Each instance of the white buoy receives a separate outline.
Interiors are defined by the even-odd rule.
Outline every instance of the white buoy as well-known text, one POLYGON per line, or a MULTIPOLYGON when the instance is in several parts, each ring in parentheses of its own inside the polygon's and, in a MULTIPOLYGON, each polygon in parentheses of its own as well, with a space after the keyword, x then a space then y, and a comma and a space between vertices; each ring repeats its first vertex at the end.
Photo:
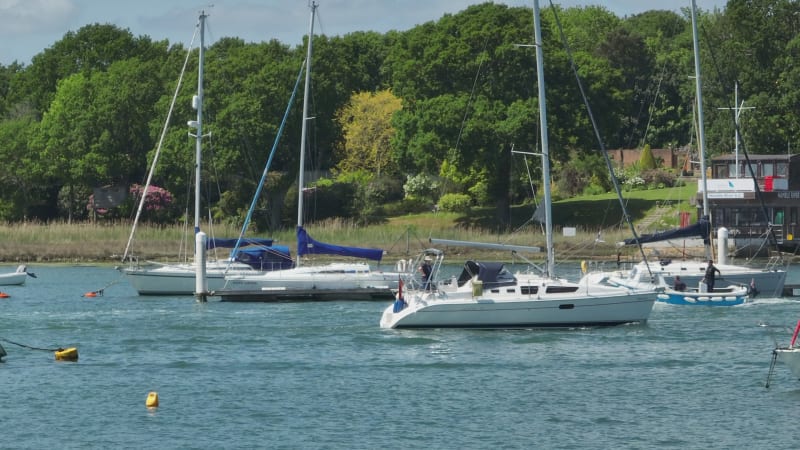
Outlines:
POLYGON ((723 265, 727 264, 728 250, 728 243, 729 231, 724 227, 719 227, 717 234, 717 255, 718 263, 723 265))
POLYGON ((208 290, 208 285, 206 275, 206 248, 207 236, 204 232, 200 231, 196 233, 195 261, 196 267, 196 275, 195 296, 198 301, 204 302, 207 300, 208 290))

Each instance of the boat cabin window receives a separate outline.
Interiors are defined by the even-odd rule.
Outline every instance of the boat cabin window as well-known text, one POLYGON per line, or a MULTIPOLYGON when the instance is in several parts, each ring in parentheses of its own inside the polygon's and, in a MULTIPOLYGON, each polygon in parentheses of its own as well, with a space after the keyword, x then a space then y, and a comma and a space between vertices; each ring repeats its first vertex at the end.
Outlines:
POLYGON ((546 293, 567 293, 574 292, 578 290, 578 286, 547 286, 546 291, 546 293))
POLYGON ((538 286, 520 286, 521 293, 524 295, 534 295, 538 293, 538 286))

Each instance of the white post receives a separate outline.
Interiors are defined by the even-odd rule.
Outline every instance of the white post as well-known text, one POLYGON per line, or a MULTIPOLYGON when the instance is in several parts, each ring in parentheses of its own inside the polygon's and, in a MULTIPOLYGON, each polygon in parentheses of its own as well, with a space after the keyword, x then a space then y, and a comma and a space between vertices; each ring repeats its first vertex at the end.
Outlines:
POLYGON ((722 265, 727 264, 727 256, 728 243, 729 231, 724 227, 719 227, 717 234, 717 257, 718 263, 722 265))
POLYGON ((196 275, 195 296, 198 301, 203 302, 207 301, 208 289, 206 274, 206 251, 207 235, 201 231, 196 233, 195 246, 195 261, 196 275))

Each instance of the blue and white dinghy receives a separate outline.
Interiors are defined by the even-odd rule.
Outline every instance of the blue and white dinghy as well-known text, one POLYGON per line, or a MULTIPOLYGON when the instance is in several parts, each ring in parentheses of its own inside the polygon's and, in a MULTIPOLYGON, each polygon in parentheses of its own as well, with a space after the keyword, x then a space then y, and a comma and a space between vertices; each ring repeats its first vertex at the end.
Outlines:
POLYGON ((657 300, 660 302, 677 305, 719 306, 733 306, 745 303, 749 298, 749 290, 746 286, 732 285, 724 288, 716 288, 711 292, 704 292, 700 289, 694 288, 683 291, 679 291, 671 288, 667 288, 662 292, 657 294, 657 300))

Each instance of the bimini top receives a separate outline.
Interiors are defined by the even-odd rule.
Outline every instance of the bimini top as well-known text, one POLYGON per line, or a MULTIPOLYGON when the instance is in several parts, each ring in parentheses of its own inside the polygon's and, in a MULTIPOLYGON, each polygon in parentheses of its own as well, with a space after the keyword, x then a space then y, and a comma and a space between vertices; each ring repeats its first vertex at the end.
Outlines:
POLYGON ((383 255, 383 250, 381 249, 350 247, 341 246, 320 242, 313 239, 309 236, 303 227, 297 227, 297 235, 298 255, 315 254, 325 254, 345 256, 380 261, 383 255))
POLYGON ((462 271, 458 278, 457 282, 458 286, 463 286, 469 280, 476 277, 483 282, 484 287, 489 288, 516 284, 516 278, 505 268, 503 263, 495 262, 483 262, 470 260, 465 263, 462 271))

